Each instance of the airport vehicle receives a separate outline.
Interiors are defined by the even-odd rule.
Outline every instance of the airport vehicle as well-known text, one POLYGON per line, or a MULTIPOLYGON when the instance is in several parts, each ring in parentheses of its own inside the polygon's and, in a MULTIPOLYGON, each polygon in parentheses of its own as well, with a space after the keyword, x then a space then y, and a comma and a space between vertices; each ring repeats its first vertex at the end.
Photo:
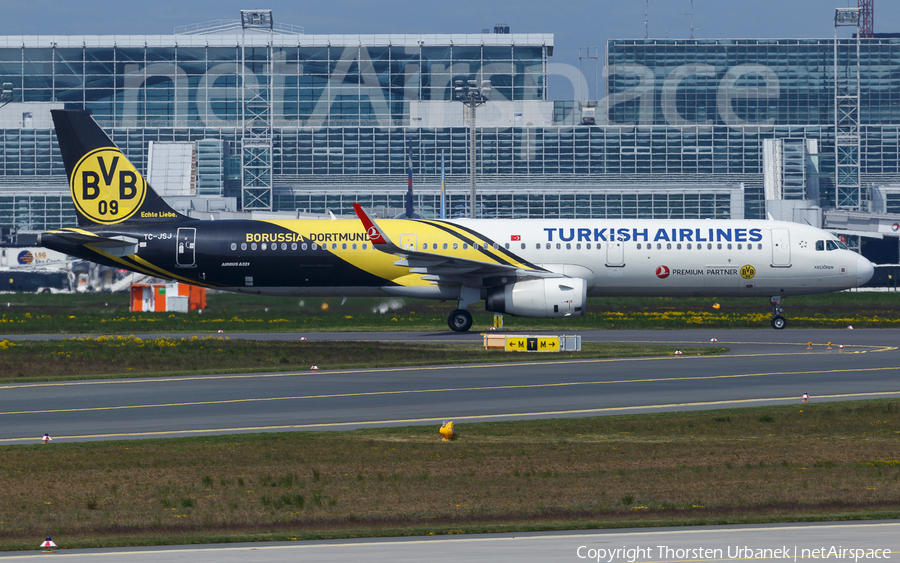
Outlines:
POLYGON ((467 331, 473 323, 466 306, 485 299, 486 310, 526 317, 566 317, 584 314, 587 296, 770 296, 773 328, 785 328, 782 301, 787 296, 832 292, 862 285, 873 276, 873 265, 828 232, 802 224, 754 220, 479 220, 371 219, 357 203, 357 219, 313 220, 292 219, 196 220, 176 212, 161 198, 85 111, 51 110, 80 226, 41 233, 39 245, 96 262, 155 276, 228 291, 273 295, 396 296, 458 301, 447 322, 454 331, 467 331))

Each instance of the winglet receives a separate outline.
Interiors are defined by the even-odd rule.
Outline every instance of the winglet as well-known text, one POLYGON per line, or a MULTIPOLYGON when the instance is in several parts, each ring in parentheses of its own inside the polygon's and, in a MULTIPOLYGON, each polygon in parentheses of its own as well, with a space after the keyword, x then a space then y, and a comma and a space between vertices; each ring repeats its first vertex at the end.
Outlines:
POLYGON ((362 222, 370 241, 377 248, 386 249, 394 246, 384 233, 364 211, 359 203, 354 203, 353 206, 357 215, 362 222))

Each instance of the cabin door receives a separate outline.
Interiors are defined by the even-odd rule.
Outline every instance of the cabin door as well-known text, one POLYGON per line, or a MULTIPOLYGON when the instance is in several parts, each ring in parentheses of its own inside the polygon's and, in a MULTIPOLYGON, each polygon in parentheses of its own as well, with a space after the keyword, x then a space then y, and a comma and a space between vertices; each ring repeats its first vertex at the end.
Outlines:
POLYGON ((176 251, 176 265, 183 267, 195 266, 195 248, 196 228, 178 228, 177 233, 176 242, 177 246, 176 251))
POLYGON ((790 244, 790 233, 789 229, 777 228, 771 230, 772 236, 772 265, 776 267, 791 267, 790 244))

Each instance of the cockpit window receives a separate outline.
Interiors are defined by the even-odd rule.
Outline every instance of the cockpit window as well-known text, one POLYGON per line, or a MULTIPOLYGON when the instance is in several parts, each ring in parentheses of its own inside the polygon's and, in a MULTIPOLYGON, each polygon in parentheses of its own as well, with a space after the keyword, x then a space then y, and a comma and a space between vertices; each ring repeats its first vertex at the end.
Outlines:
POLYGON ((836 241, 832 240, 827 240, 826 243, 826 250, 829 251, 835 250, 839 248, 839 247, 836 241))
POLYGON ((839 248, 845 250, 849 250, 849 249, 846 245, 846 244, 841 241, 837 240, 839 241, 835 241, 836 243, 839 248))
POLYGON ((818 251, 824 251, 824 243, 825 241, 820 240, 815 242, 815 250, 818 251))

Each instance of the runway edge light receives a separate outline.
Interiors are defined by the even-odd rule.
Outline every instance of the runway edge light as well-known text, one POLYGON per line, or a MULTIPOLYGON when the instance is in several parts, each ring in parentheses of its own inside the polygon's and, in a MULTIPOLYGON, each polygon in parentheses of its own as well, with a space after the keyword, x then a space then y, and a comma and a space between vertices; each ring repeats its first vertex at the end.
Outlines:
POLYGON ((712 342, 717 342, 717 339, 715 338, 713 338, 709 341, 712 342))
POLYGON ((41 440, 41 442, 45 444, 50 442, 52 439, 47 432, 46 432, 41 440))
POLYGON ((682 355, 682 352, 680 350, 676 350, 674 353, 674 355, 682 355))
POLYGON ((449 441, 454 438, 453 425, 453 421, 443 421, 442 425, 439 431, 442 437, 442 441, 449 441))
POLYGON ((316 364, 313 364, 310 369, 315 371, 319 369, 316 364))
POLYGON ((50 536, 49 535, 46 539, 40 546, 45 548, 48 547, 57 547, 57 543, 56 545, 52 540, 50 536))
POLYGON ((807 393, 803 393, 802 398, 802 402, 809 402, 809 394, 807 393))

